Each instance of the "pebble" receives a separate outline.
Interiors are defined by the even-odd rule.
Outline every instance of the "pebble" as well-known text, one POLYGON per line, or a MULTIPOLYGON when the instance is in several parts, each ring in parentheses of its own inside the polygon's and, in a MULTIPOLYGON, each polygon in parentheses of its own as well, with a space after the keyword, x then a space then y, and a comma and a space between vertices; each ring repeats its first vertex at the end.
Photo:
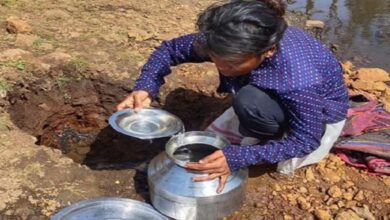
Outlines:
POLYGON ((370 212, 369 207, 366 205, 362 206, 364 207, 354 207, 352 208, 355 213, 361 217, 366 220, 375 220, 375 219, 374 215, 370 212))
POLYGON ((342 197, 347 200, 350 201, 353 199, 354 195, 353 193, 347 192, 345 193, 343 193, 342 197))
POLYGON ((315 210, 314 214, 316 217, 317 218, 320 220, 328 220, 332 219, 332 217, 329 212, 329 211, 321 209, 316 209, 318 210, 315 210))
POLYGON ((273 203, 269 203, 267 207, 268 209, 272 210, 276 208, 275 204, 273 203))
POLYGON ((298 191, 301 193, 307 193, 308 192, 307 188, 303 187, 300 187, 298 191))
POLYGON ((326 202, 326 206, 327 204, 328 206, 334 202, 334 199, 333 198, 329 198, 326 202))
POLYGON ((346 163, 342 160, 341 159, 341 158, 333 154, 330 154, 328 159, 330 159, 328 160, 332 162, 332 164, 333 164, 337 167, 339 167, 345 164, 346 163))
POLYGON ((338 213, 337 214, 335 218, 335 220, 365 220, 362 218, 358 216, 360 215, 358 215, 352 210, 345 210, 347 211, 342 211, 338 213))
POLYGON ((356 78, 366 81, 378 82, 382 82, 389 81, 390 79, 389 73, 387 72, 386 71, 386 70, 378 68, 360 68, 357 72, 356 78))
POLYGON ((326 201, 330 198, 329 195, 325 195, 323 199, 323 201, 326 201))
POLYGON ((86 147, 80 147, 76 149, 77 153, 82 155, 86 155, 90 150, 90 147, 88 146, 86 147))
POLYGON ((333 198, 340 198, 342 196, 342 192, 340 188, 337 186, 334 186, 330 187, 327 193, 329 193, 327 194, 333 198))
POLYGON ((346 205, 345 206, 346 208, 350 208, 355 207, 357 206, 357 202, 355 201, 347 201, 346 205))
POLYGON ((337 204, 338 207, 341 208, 345 207, 345 203, 342 201, 338 201, 337 204))
POLYGON ((297 204, 297 200, 298 196, 297 194, 288 194, 286 195, 287 199, 291 205, 295 205, 297 204))
POLYGON ((310 181, 308 182, 315 180, 315 178, 312 168, 308 168, 305 173, 307 181, 310 181))
POLYGON ((15 16, 11 16, 6 19, 6 28, 9 33, 14 33, 12 34, 19 33, 30 33, 32 30, 31 26, 25 21, 15 16))
POLYGON ((349 188, 355 185, 354 182, 350 181, 346 181, 345 185, 344 183, 345 188, 349 188))
POLYGON ((331 169, 323 169, 325 170, 320 170, 321 175, 322 173, 323 178, 326 182, 335 183, 339 182, 340 180, 341 182, 341 178, 337 172, 335 172, 331 169))
POLYGON ((309 210, 307 209, 311 208, 311 206, 310 202, 308 202, 305 198, 301 197, 298 197, 297 200, 298 203, 300 208, 304 210, 309 210))
POLYGON ((354 200, 359 201, 365 200, 364 199, 364 194, 362 190, 359 190, 357 194, 354 196, 354 200))
POLYGON ((277 191, 278 192, 282 190, 282 189, 279 184, 275 183, 277 184, 274 184, 271 186, 273 190, 277 191))
POLYGON ((339 209, 339 207, 335 204, 334 204, 330 206, 329 205, 329 209, 334 212, 338 211, 339 209))
POLYGON ((325 27, 325 23, 323 21, 319 20, 308 20, 307 19, 306 24, 305 26, 311 28, 318 28, 323 29, 325 27))

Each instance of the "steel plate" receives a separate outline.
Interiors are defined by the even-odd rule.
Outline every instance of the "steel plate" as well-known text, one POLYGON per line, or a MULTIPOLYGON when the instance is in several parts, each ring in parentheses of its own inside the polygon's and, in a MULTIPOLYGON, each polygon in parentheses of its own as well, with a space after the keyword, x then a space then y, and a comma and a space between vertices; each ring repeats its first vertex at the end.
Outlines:
POLYGON ((152 139, 157 138, 168 137, 178 133, 184 130, 184 127, 182 122, 179 118, 172 114, 166 111, 159 109, 142 109, 135 111, 132 109, 126 109, 117 112, 112 115, 109 119, 109 124, 117 131, 123 134, 141 139, 152 139))
POLYGON ((72 205, 62 210, 51 218, 51 220, 141 220, 145 219, 150 220, 168 220, 168 218, 156 211, 151 205, 137 201, 128 199, 120 198, 100 198, 98 199, 86 200, 72 205))

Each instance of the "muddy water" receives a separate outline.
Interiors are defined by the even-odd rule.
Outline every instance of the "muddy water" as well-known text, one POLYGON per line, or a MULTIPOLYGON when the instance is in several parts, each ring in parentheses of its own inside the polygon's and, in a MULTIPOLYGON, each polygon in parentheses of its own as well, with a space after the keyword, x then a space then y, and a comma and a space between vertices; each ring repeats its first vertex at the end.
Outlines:
POLYGON ((298 0, 291 0, 289 6, 289 10, 299 11, 305 13, 312 19, 318 19, 323 21, 327 24, 324 32, 324 36, 326 41, 335 43, 339 45, 341 52, 340 56, 344 59, 351 59, 363 65, 381 67, 390 71, 390 64, 389 60, 390 54, 390 0, 298 0))

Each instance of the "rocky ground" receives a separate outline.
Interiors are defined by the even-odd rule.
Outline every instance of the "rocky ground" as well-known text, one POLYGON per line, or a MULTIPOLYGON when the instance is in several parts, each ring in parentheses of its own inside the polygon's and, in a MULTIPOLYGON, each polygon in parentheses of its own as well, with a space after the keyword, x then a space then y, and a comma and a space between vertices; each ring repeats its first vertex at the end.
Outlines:
MULTIPOLYGON (((157 140, 152 143, 133 139, 119 135, 107 126, 107 118, 112 114, 114 106, 129 92, 138 74, 139 68, 153 49, 163 40, 193 31, 196 14, 214 1, 207 0, 195 1, 191 0, 135 1, 109 1, 105 0, 87 1, 62 0, 54 1, 0 0, 0 135, 0 219, 45 219, 62 208, 81 200, 105 196, 122 197, 148 202, 148 192, 145 173, 145 163, 163 149, 165 139, 157 140)), ((390 219, 390 178, 386 176, 374 176, 345 165, 337 156, 332 155, 317 165, 302 169, 290 177, 278 175, 272 166, 251 166, 244 206, 226 219, 390 219)), ((230 96, 216 94, 215 90, 218 80, 217 73, 211 64, 187 64, 175 68, 161 91, 159 99, 154 104, 167 110, 180 117, 184 122, 187 130, 199 130, 204 128, 209 122, 230 105, 230 96)), ((304 26, 304 17, 289 14, 287 18, 292 25, 304 26)), ((385 89, 375 93, 380 95, 387 94, 385 89)), ((349 74, 352 79, 357 75, 349 74)))

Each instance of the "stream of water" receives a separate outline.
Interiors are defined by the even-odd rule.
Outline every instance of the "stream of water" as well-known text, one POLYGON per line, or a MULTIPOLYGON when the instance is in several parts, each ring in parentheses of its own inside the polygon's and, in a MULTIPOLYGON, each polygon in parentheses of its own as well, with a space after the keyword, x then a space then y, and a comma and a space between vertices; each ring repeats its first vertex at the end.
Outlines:
POLYGON ((341 52, 341 58, 355 61, 361 65, 369 67, 380 67, 385 69, 390 72, 390 0, 290 0, 288 7, 290 10, 302 12, 308 15, 310 19, 316 19, 324 21, 327 27, 324 30, 324 37, 327 42, 331 42, 339 45, 341 52))

